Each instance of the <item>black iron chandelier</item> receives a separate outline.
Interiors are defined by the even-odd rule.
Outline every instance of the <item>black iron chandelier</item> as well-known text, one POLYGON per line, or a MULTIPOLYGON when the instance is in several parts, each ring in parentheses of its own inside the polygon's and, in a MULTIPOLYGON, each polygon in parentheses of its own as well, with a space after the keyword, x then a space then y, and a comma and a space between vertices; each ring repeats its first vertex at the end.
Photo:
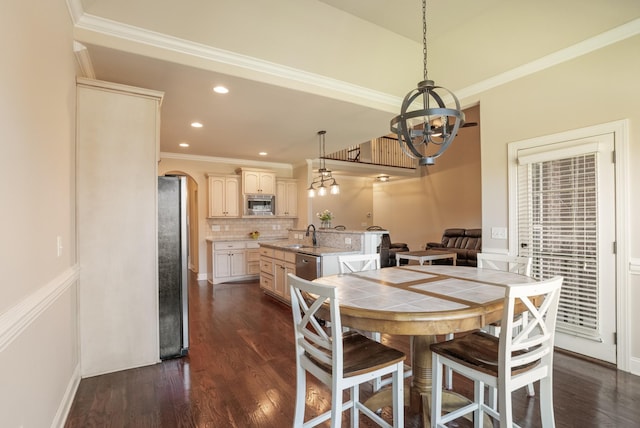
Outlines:
POLYGON ((406 95, 403 101, 400 114, 392 119, 390 123, 391 131, 397 134, 399 143, 404 153, 410 157, 419 160, 419 165, 433 165, 436 158, 442 155, 451 144, 459 129, 464 124, 465 116, 461 110, 459 101, 453 93, 447 89, 436 85, 433 80, 428 80, 427 74, 426 9, 426 0, 422 1, 423 22, 423 58, 424 80, 418 83, 418 86, 406 95), (446 107, 445 100, 448 96, 455 103, 455 109, 446 107), (413 111, 408 111, 415 102, 421 102, 421 108, 413 111))
POLYGON ((332 177, 332 172, 325 167, 325 137, 326 131, 322 130, 317 133, 319 137, 319 159, 320 165, 317 171, 318 175, 312 181, 308 189, 308 196, 312 198, 316 196, 323 196, 327 194, 327 190, 331 194, 339 194, 340 190, 335 178, 332 177))

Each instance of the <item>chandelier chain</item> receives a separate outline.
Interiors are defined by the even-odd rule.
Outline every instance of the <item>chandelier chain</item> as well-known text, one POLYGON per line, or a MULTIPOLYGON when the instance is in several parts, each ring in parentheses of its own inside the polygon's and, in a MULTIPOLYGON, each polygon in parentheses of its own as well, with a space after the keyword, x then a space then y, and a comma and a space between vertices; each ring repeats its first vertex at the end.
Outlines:
POLYGON ((424 81, 428 80, 427 63, 427 43, 426 36, 427 32, 426 15, 426 0, 423 0, 422 4, 423 26, 423 61, 424 81))

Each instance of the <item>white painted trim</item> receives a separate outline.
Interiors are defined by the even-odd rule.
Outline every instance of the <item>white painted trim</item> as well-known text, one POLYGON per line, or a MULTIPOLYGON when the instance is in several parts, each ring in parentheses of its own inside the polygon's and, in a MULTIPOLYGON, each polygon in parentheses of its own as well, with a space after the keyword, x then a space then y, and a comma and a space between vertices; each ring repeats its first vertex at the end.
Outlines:
POLYGON ((517 244, 517 189, 513 188, 513 184, 517 182, 517 153, 519 149, 554 143, 558 141, 567 141, 610 133, 614 134, 615 151, 616 223, 616 240, 617 244, 616 269, 617 286, 616 291, 617 331, 617 368, 624 371, 631 371, 631 326, 627 324, 632 312, 630 297, 630 268, 636 267, 640 268, 637 263, 631 263, 629 256, 630 241, 626 232, 630 230, 629 213, 630 190, 628 180, 628 157, 629 145, 628 120, 620 120, 546 136, 508 143, 508 194, 509 226, 509 249, 516 248, 517 244))
POLYGON ((457 97, 461 99, 475 96, 496 87, 541 71, 554 66, 571 60, 615 43, 640 34, 640 18, 632 21, 595 36, 520 66, 456 91, 457 97))
POLYGON ((292 165, 284 163, 267 162, 230 158, 184 154, 168 152, 160 152, 160 160, 164 159, 174 159, 191 161, 206 162, 237 165, 279 169, 292 170, 292 165))
MULTIPOLYGON (((76 27, 130 41, 209 60, 215 62, 268 75, 359 98, 376 104, 391 112, 395 112, 401 106, 402 98, 346 82, 225 50, 137 27, 100 17, 84 13, 79 0, 67 0, 76 27)), ((493 88, 538 72, 597 50, 615 43, 640 34, 640 18, 629 22, 563 49, 464 88, 455 91, 459 100, 476 96, 493 88)))
POLYGON ((124 92, 131 95, 150 98, 156 100, 161 104, 164 96, 164 92, 160 91, 142 88, 121 84, 92 79, 81 77, 77 77, 76 82, 78 86, 84 86, 89 88, 115 92, 124 92))
POLYGON ((385 106, 392 111, 396 111, 402 103, 402 98, 339 80, 252 57, 164 34, 85 13, 76 24, 77 28, 87 30, 129 41, 208 60, 213 62, 251 71, 289 81, 293 81, 338 93, 345 94, 385 106))
POLYGON ((67 386, 62 400, 51 425, 52 428, 64 428, 67 419, 81 379, 80 372, 80 365, 77 364, 67 386))
POLYGON ((27 329, 38 317, 54 304, 58 297, 65 293, 79 277, 79 269, 77 265, 74 265, 45 285, 27 297, 22 301, 9 308, 8 311, 0 315, 0 353, 7 349, 9 345, 27 329))
POLYGON ((629 265, 629 271, 631 275, 640 275, 640 259, 636 258, 630 258, 629 265))
POLYGON ((78 42, 74 41, 73 44, 74 48, 74 52, 78 66, 80 70, 80 75, 85 78, 92 79, 96 79, 94 68, 92 64, 91 59, 86 47, 82 44, 78 42))
POLYGON ((630 363, 630 367, 629 372, 635 375, 640 375, 640 358, 631 358, 630 363))
POLYGON ((208 280, 208 276, 207 273, 198 273, 197 276, 197 280, 200 281, 208 280))

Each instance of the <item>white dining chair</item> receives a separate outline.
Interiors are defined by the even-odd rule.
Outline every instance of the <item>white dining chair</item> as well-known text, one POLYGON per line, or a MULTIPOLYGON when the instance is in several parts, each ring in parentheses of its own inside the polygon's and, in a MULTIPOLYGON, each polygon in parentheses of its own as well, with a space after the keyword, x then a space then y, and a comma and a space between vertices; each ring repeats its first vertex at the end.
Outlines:
MULTIPOLYGON (((532 262, 532 257, 506 255, 502 254, 480 253, 477 256, 477 267, 481 269, 489 269, 505 271, 527 276, 531 276, 532 262)), ((524 326, 527 322, 527 313, 523 312, 514 322, 514 331, 516 332, 524 326)), ((497 337, 500 335, 500 322, 489 324, 484 329, 489 333, 497 337)), ((497 398, 495 390, 489 390, 489 399, 495 408, 497 398)), ((533 384, 527 384, 527 395, 531 397, 535 396, 535 392, 533 384)))
POLYGON ((553 349, 558 305, 563 277, 555 277, 548 280, 531 283, 508 285, 505 290, 505 301, 501 322, 503 327, 499 338, 483 331, 479 331, 448 341, 431 344, 433 372, 431 427, 445 427, 447 423, 473 412, 474 426, 482 428, 485 413, 499 421, 499 427, 513 427, 512 391, 536 381, 540 381, 540 414, 543 428, 554 428, 554 420, 552 383, 553 363, 553 349), (446 365, 474 382, 474 402, 442 415, 443 379, 443 368, 446 365), (524 305, 530 321, 516 335, 512 334, 517 317, 515 307, 519 304, 524 305), (498 409, 484 403, 485 385, 498 391, 498 409))
POLYGON ((293 428, 312 427, 330 419, 332 428, 340 428, 343 410, 351 409, 351 426, 357 428, 360 411, 380 426, 387 428, 398 428, 404 426, 404 383, 402 375, 405 353, 372 340, 354 331, 342 332, 339 303, 336 294, 336 287, 311 282, 298 277, 293 274, 288 274, 293 317, 296 358, 296 401, 293 428), (392 381, 393 411, 393 426, 359 401, 359 386, 374 379, 391 374, 392 381), (331 389, 331 409, 305 422, 306 396, 306 376, 307 372, 317 378, 331 389), (318 321, 318 310, 328 308, 329 317, 334 328, 328 329, 323 328, 318 321), (350 389, 349 401, 343 403, 343 391, 350 389))
MULTIPOLYGON (((381 265, 380 260, 380 256, 377 252, 372 254, 364 254, 338 255, 339 269, 340 274, 359 272, 370 270, 380 269, 381 265)), ((374 391, 378 391, 383 387, 391 383, 391 377, 384 378, 375 378, 372 385, 374 391)), ((362 334, 378 342, 381 342, 381 332, 371 332, 356 330, 362 334)), ((412 372, 411 367, 405 364, 404 374, 404 378, 412 377, 412 372)))

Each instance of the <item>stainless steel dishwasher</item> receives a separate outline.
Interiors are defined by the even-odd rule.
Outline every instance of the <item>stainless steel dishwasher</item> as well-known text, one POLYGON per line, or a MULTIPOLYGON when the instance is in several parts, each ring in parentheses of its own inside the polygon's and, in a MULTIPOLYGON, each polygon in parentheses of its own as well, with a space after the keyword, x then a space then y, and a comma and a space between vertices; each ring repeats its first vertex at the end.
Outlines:
POLYGON ((317 278, 321 275, 322 269, 322 257, 318 256, 300 253, 296 253, 296 267, 295 274, 299 277, 308 280, 312 280, 317 278))

